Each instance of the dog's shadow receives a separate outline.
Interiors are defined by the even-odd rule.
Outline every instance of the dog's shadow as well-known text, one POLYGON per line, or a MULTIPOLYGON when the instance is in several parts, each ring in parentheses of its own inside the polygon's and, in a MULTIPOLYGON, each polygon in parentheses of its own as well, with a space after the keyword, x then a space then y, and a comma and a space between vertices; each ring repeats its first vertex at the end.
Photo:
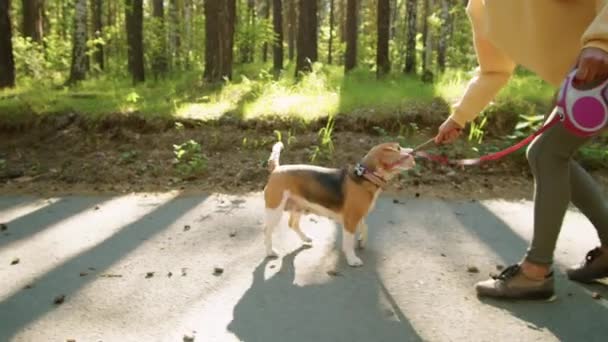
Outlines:
POLYGON ((228 330, 235 334, 240 340, 248 342, 296 341, 422 341, 390 296, 375 271, 375 256, 367 250, 364 257, 367 264, 360 268, 343 269, 343 273, 331 278, 326 283, 302 286, 295 284, 296 272, 294 265, 295 257, 308 247, 301 247, 283 257, 281 269, 269 279, 265 280, 264 274, 270 260, 265 260, 253 270, 253 283, 234 308, 233 319, 228 326, 228 330))

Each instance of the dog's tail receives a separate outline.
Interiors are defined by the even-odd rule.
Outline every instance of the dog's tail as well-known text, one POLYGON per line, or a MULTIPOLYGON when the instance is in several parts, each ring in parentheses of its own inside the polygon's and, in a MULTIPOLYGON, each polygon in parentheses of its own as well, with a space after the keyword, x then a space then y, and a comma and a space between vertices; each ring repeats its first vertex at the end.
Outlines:
POLYGON ((268 164, 267 165, 268 171, 272 173, 279 165, 280 153, 284 146, 282 142, 278 142, 273 145, 272 150, 272 151, 268 160, 268 164))

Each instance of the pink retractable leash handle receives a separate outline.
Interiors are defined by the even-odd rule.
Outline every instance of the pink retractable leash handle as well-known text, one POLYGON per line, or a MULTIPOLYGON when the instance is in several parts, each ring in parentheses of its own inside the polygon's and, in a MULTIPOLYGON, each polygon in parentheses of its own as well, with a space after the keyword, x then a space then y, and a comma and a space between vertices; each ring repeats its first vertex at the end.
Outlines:
POLYGON ((589 137, 597 134, 608 124, 608 79, 588 89, 577 89, 573 84, 577 70, 573 70, 565 79, 561 87, 558 97, 557 106, 557 110, 565 127, 570 131, 575 134, 582 137, 589 137))

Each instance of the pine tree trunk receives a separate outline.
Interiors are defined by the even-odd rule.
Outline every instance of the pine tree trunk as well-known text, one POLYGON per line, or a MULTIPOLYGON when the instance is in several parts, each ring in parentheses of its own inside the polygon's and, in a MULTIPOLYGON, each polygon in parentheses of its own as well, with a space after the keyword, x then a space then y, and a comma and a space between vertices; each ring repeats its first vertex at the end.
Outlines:
POLYGON ((282 6, 282 0, 273 0, 273 27, 276 39, 273 45, 273 68, 276 75, 278 75, 283 68, 283 29, 282 24, 283 20, 282 15, 283 11, 282 6))
POLYGON ((298 28, 297 45, 296 68, 295 73, 296 77, 299 77, 301 72, 308 72, 312 71, 312 64, 318 60, 317 41, 317 27, 318 23, 317 14, 317 0, 299 1, 299 13, 298 28))
POLYGON ((10 15, 10 0, 0 0, 0 89, 15 86, 15 71, 12 42, 12 31, 10 15))
POLYGON ((153 0, 153 16, 156 20, 158 26, 154 27, 159 31, 154 33, 158 40, 158 51, 155 51, 155 55, 152 62, 152 69, 155 77, 158 77, 167 73, 167 55, 166 48, 165 31, 164 8, 164 0, 153 0))
POLYGON ((87 66, 86 50, 87 32, 87 0, 76 0, 75 6, 74 21, 73 41, 72 56, 70 77, 66 83, 71 84, 84 80, 86 76, 87 66))
POLYGON ((330 2, 329 23, 329 30, 328 51, 328 64, 332 65, 333 40, 334 26, 334 21, 335 9, 334 11, 335 4, 335 0, 329 0, 330 2))
POLYGON ((235 0, 208 0, 204 2, 206 40, 205 41, 205 64, 204 77, 207 82, 219 82, 225 77, 231 80, 232 74, 234 35, 234 29, 236 18, 236 4, 235 0))
POLYGON ((184 12, 185 24, 185 36, 187 56, 185 62, 187 70, 190 68, 190 53, 192 50, 192 22, 193 14, 192 16, 193 8, 193 4, 192 0, 185 0, 184 12))
POLYGON ((287 16, 288 30, 288 57, 290 61, 293 61, 295 54, 296 37, 297 27, 297 13, 296 0, 287 0, 288 4, 288 12, 287 16))
MULTIPOLYGON (((103 24, 102 20, 103 8, 103 0, 92 0, 93 10, 93 18, 92 22, 93 26, 93 31, 95 38, 100 39, 103 35, 103 24)), ((103 44, 97 43, 95 46, 94 59, 101 70, 103 70, 105 66, 104 63, 104 49, 103 44)))
POLYGON ((43 0, 22 0, 23 22, 23 32, 24 36, 32 39, 33 42, 42 43, 43 33, 43 0))
POLYGON ((417 0, 406 0, 406 16, 407 24, 406 47, 406 60, 405 65, 404 72, 410 74, 416 72, 416 36, 418 32, 417 29, 417 0))
POLYGON ((433 0, 424 0, 424 10, 422 40, 423 38, 423 59, 422 63, 423 75, 423 79, 428 79, 432 74, 430 69, 432 65, 433 40, 433 36, 430 31, 429 18, 432 13, 433 5, 433 0))
POLYGON ((391 0, 390 7, 391 14, 390 17, 390 34, 389 39, 395 39, 397 30, 397 26, 398 8, 398 1, 396 0, 391 0))
POLYGON ((346 41, 346 0, 336 0, 338 1, 339 25, 339 38, 341 43, 345 43, 346 41))
POLYGON ((389 73, 390 69, 389 50, 390 19, 390 5, 389 0, 378 0, 377 7, 377 58, 376 62, 377 66, 377 71, 376 75, 378 79, 389 73))
POLYGON ((451 24, 449 6, 449 0, 441 0, 441 8, 442 6, 441 16, 443 24, 441 27, 440 37, 438 42, 437 61, 438 68, 440 72, 444 72, 446 67, 446 60, 447 42, 449 41, 449 37, 451 33, 451 24))
MULTIPOLYGON (((270 16, 270 0, 265 0, 264 6, 264 10, 263 15, 264 15, 264 19, 269 20, 270 16)), ((267 62, 268 52, 268 43, 264 42, 262 50, 262 60, 265 64, 267 62)))
POLYGON ((347 0, 346 23, 346 41, 345 64, 345 73, 353 69, 357 66, 357 56, 358 24, 358 0, 347 0))
POLYGON ((126 0, 126 26, 127 32, 129 69, 133 79, 133 83, 145 82, 144 67, 143 40, 143 0, 126 0))
MULTIPOLYGON (((173 66, 179 68, 181 60, 181 48, 180 21, 178 5, 178 0, 170 0, 170 13, 169 13, 171 22, 170 29, 170 39, 169 37, 170 45, 170 54, 172 58, 171 62, 173 66)), ((209 1, 217 1, 215 0, 204 0, 205 3, 209 1)))

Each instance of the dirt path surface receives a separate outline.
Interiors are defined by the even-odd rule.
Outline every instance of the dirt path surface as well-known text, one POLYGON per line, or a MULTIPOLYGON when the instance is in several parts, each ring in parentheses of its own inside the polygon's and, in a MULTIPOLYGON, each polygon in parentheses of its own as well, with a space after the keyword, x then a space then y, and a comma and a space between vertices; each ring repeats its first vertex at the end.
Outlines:
POLYGON ((556 253, 557 297, 553 302, 502 302, 478 299, 473 292, 473 284, 522 256, 531 234, 531 203, 524 200, 444 200, 410 196, 382 196, 368 221, 370 228, 370 246, 359 254, 365 265, 361 268, 349 268, 338 250, 342 234, 326 219, 314 216, 304 217, 302 229, 313 238, 312 248, 302 248, 296 235, 287 229, 285 218, 275 236, 275 244, 282 256, 271 261, 264 258, 261 216, 263 205, 259 192, 242 195, 185 195, 174 192, 104 196, 73 196, 60 197, 0 196, 0 221, 4 223, 0 237, 0 341, 188 341, 316 341, 604 341, 608 333, 608 292, 603 285, 582 286, 564 279, 564 266, 581 261, 586 251, 599 243, 591 225, 577 212, 569 211, 556 253))

